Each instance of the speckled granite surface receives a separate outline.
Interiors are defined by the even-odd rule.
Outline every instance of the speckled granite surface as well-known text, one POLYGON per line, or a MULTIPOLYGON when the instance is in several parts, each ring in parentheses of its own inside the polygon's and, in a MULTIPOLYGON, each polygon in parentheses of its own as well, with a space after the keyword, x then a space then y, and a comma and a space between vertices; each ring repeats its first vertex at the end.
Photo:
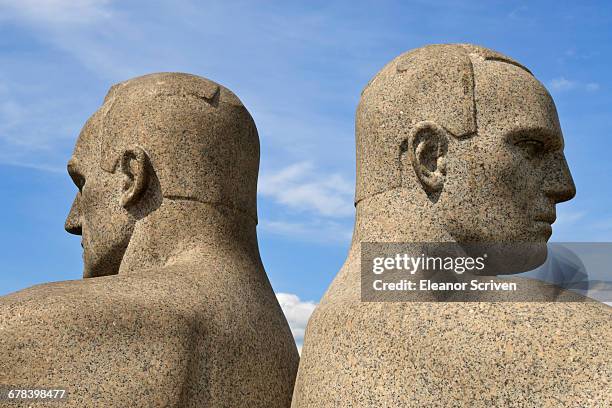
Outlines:
MULTIPOLYGON (((83 236, 85 280, 40 285, 0 298, 0 384, 28 388, 65 388, 69 394, 66 401, 38 403, 34 406, 91 407, 269 407, 285 408, 289 406, 299 357, 288 324, 277 301, 260 260, 256 232, 256 186, 259 158, 259 141, 252 118, 235 95, 214 82, 190 75, 165 73, 137 78, 112 87, 101 109, 84 126, 68 168, 79 190, 65 225, 68 231, 83 236)), ((23 401, 10 406, 31 406, 32 402, 23 401)))
POLYGON ((363 303, 360 298, 360 246, 362 242, 527 242, 544 245, 551 233, 557 203, 573 198, 575 189, 563 152, 563 139, 554 103, 546 90, 523 65, 494 51, 470 45, 434 45, 404 53, 385 66, 364 89, 356 116, 357 161, 356 218, 352 245, 346 261, 308 323, 292 407, 602 407, 612 404, 612 308, 598 302, 551 303, 485 302, 456 303, 414 302, 363 303))

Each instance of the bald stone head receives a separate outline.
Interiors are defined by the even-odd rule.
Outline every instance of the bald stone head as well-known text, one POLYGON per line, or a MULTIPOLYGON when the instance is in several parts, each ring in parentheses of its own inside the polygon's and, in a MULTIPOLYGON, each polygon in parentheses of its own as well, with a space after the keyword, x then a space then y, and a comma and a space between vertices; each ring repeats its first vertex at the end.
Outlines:
POLYGON ((69 173, 79 189, 66 223, 66 231, 82 236, 84 260, 84 277, 92 277, 117 273, 137 220, 145 217, 159 206, 163 199, 188 200, 219 206, 242 217, 248 223, 257 223, 256 194, 259 159, 259 141, 257 131, 251 116, 241 102, 231 91, 207 79, 192 75, 177 73, 158 73, 135 78, 112 86, 102 106, 86 123, 78 139, 73 155, 68 164, 69 173))
MULTIPOLYGON (((575 196, 575 188, 563 152, 564 142, 554 102, 544 86, 521 64, 497 52, 476 46, 462 45, 433 45, 406 52, 387 64, 370 82, 363 91, 356 118, 357 170, 356 203, 358 207, 376 195, 399 189, 407 190, 413 206, 421 206, 432 212, 455 241, 462 242, 545 242, 551 235, 551 225, 555 220, 555 205, 575 196)), ((406 215, 406 222, 419 224, 421 217, 417 211, 406 215)))

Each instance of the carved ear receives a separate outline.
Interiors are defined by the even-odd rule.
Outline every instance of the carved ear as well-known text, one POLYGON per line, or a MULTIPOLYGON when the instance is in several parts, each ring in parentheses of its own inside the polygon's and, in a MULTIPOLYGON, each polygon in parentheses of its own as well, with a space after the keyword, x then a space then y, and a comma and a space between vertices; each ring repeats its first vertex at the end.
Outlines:
POLYGON ((448 145, 448 132, 443 128, 434 122, 428 121, 424 121, 416 124, 411 130, 407 138, 402 144, 402 155, 401 160, 402 170, 402 174, 406 174, 410 170, 408 162, 414 171, 416 177, 419 181, 430 198, 435 200, 443 188, 446 174, 446 156, 448 145))
POLYGON ((137 146, 126 150, 122 154, 120 162, 120 170, 124 177, 123 188, 120 200, 120 204, 126 208, 136 203, 145 191, 147 186, 148 178, 148 168, 147 164, 148 158, 145 151, 141 148, 137 146))

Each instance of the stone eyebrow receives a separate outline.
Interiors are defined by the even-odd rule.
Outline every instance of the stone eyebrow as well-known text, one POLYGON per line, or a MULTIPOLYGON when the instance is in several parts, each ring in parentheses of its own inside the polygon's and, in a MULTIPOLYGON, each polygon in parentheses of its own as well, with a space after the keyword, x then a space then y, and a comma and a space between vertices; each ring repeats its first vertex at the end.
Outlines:
POLYGON ((84 175, 80 172, 77 159, 73 157, 68 161, 67 166, 67 170, 71 178, 76 186, 80 188, 84 185, 84 175))
POLYGON ((528 127, 530 128, 518 129, 511 132, 510 136, 516 139, 534 137, 538 139, 543 143, 553 150, 562 149, 564 148, 564 141, 561 133, 556 132, 544 127, 528 127))
POLYGON ((76 169, 76 160, 73 158, 72 158, 68 161, 67 166, 67 170, 69 174, 75 171, 76 169))
POLYGON ((532 132, 524 132, 517 130, 518 131, 508 134, 505 138, 505 140, 512 145, 519 146, 521 142, 527 142, 534 141, 538 143, 541 153, 544 154, 562 152, 564 148, 564 143, 562 138, 553 136, 551 132, 540 132, 536 131, 532 132))
POLYGON ((78 161, 76 158, 72 157, 68 162, 67 165, 67 169, 69 173, 76 172, 78 171, 78 161))

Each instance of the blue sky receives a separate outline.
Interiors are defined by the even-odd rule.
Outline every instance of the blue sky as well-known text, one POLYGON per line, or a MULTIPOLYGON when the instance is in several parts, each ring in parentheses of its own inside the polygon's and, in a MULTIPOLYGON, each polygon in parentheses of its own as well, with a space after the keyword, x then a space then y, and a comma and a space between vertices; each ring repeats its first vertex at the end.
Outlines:
POLYGON ((468 42, 496 49, 524 63, 548 87, 556 101, 566 141, 566 154, 579 192, 573 201, 559 206, 553 239, 559 241, 612 241, 611 142, 612 106, 610 71, 612 60, 612 7, 609 2, 519 1, 231 1, 0 0, 0 192, 3 198, 0 204, 0 295, 42 282, 80 278, 81 252, 78 238, 67 234, 62 227, 75 191, 64 168, 83 122, 97 109, 110 85, 135 76, 158 71, 183 71, 211 78, 233 90, 252 113, 258 127, 262 145, 259 196, 259 237, 263 261, 276 291, 288 294, 283 300, 297 331, 344 261, 353 225, 354 155, 354 113, 361 89, 382 66, 403 51, 431 43, 468 42))

